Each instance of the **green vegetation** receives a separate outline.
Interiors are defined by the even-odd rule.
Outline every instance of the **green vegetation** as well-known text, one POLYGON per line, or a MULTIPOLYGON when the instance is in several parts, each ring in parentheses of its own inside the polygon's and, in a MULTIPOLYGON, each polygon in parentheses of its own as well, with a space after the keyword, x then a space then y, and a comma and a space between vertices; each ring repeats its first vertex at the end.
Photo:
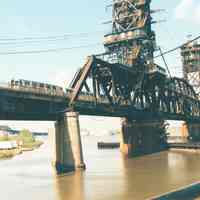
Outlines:
POLYGON ((10 150, 0 150, 0 159, 4 159, 13 157, 18 154, 22 153, 23 152, 19 149, 12 149, 10 150))
POLYGON ((19 139, 22 141, 24 142, 22 143, 34 143, 35 141, 35 139, 33 135, 29 130, 25 129, 24 129, 19 133, 18 138, 19 139))
POLYGON ((5 136, 0 136, 0 142, 3 141, 10 141, 10 139, 8 135, 3 135, 5 136))
POLYGON ((13 150, 0 150, 0 159, 13 157, 15 155, 13 150))
POLYGON ((43 143, 42 141, 36 141, 32 143, 24 143, 22 146, 22 148, 25 148, 27 150, 33 150, 40 147, 43 143))
POLYGON ((22 148, 30 149, 31 150, 37 148, 41 145, 43 144, 43 142, 35 140, 35 138, 32 133, 28 130, 27 129, 23 129, 16 138, 16 140, 20 145, 20 143, 22 144, 22 148))

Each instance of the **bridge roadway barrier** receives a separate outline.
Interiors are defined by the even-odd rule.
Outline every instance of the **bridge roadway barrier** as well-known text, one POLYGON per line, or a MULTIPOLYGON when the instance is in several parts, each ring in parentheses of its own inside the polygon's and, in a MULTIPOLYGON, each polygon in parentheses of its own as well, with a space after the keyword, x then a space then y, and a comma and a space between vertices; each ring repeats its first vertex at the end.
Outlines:
MULTIPOLYGON (((43 93, 39 91, 23 89, 18 88, 0 87, 0 120, 29 120, 33 121, 37 120, 44 121, 55 121, 60 112, 69 108, 69 103, 71 96, 71 90, 69 90, 63 95, 59 95, 43 93)), ((200 122, 200 117, 195 115, 185 115, 184 113, 168 112, 160 110, 143 109, 131 104, 126 104, 124 101, 120 104, 115 105, 111 105, 106 97, 101 97, 96 103, 94 96, 83 93, 80 93, 74 106, 74 110, 82 115, 108 116, 111 117, 127 117, 127 115, 131 117, 131 119, 138 120, 150 120, 148 121, 157 120, 181 120, 185 121, 187 120, 198 123, 200 122)))

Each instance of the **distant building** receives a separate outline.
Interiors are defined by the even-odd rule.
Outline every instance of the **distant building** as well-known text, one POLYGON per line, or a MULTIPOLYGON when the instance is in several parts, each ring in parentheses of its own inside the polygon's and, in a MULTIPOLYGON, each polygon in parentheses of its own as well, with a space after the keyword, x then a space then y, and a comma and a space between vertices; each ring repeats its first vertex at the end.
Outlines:
POLYGON ((189 43, 188 44, 183 46, 181 49, 181 53, 183 66, 183 70, 184 78, 188 81, 190 85, 192 85, 195 91, 199 96, 200 98, 200 41, 197 41, 189 43))
POLYGON ((0 125, 0 130, 4 130, 9 131, 12 129, 10 127, 5 125, 4 127, 4 125, 0 125))
POLYGON ((2 136, 9 135, 11 132, 11 128, 7 126, 0 126, 0 136, 2 136))
POLYGON ((18 145, 16 141, 1 141, 0 144, 0 150, 4 150, 15 149, 19 146, 18 145))
POLYGON ((0 137, 7 135, 8 135, 8 134, 1 130, 0 131, 0 137))
POLYGON ((186 123, 183 123, 178 126, 169 126, 167 129, 168 134, 169 132, 168 141, 169 142, 187 142, 188 138, 188 134, 187 127, 186 123))

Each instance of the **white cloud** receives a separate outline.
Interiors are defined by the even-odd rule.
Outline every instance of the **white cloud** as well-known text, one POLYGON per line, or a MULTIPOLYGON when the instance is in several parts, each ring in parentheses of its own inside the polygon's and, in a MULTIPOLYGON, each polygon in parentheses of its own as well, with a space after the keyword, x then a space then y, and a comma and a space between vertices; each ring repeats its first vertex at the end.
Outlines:
POLYGON ((199 23, 200 25, 200 1, 198 0, 181 0, 180 2, 175 9, 175 18, 180 20, 189 21, 195 23, 199 23))

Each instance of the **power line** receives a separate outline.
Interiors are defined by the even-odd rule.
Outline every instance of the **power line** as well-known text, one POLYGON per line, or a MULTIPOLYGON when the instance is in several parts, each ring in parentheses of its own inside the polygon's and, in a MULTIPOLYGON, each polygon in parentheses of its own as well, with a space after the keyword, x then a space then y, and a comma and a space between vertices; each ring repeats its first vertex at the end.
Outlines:
MULTIPOLYGON (((69 42, 73 41, 67 38, 62 38, 64 39, 57 39, 47 40, 35 41, 37 40, 30 41, 12 42, 0 43, 0 52, 3 51, 13 51, 11 50, 19 51, 19 50, 15 48, 23 48, 21 47, 28 48, 34 48, 34 46, 40 46, 41 49, 45 44, 45 46, 50 45, 61 44, 61 41, 63 46, 64 42, 66 41, 69 42), (14 48, 16 49, 13 49, 14 48)), ((82 38, 74 40, 75 41, 79 43, 79 45, 85 43, 86 44, 90 42, 88 41, 92 39, 89 37, 87 38, 82 38)), ((50 48, 48 47, 43 47, 46 48, 50 48)), ((96 42, 98 42, 97 40, 96 42)), ((54 48, 56 48, 55 46, 54 48)), ((52 47, 53 49, 53 46, 52 47)))
POLYGON ((168 74, 170 77, 171 79, 171 74, 168 66, 164 56, 163 55, 161 47, 159 47, 159 50, 164 63, 166 68, 168 72, 168 74))
POLYGON ((95 31, 93 32, 89 32, 73 34, 74 33, 60 35, 48 36, 43 36, 45 37, 40 36, 36 37, 29 37, 13 38, 0 38, 0 42, 15 42, 13 41, 19 42, 26 41, 24 42, 39 40, 39 41, 43 40, 62 39, 67 39, 71 37, 87 37, 93 35, 91 34, 104 33, 104 31, 95 31))
POLYGON ((23 51, 12 51, 4 52, 0 52, 0 55, 10 55, 25 54, 38 54, 43 53, 58 52, 69 50, 76 49, 85 48, 97 46, 102 45, 101 43, 97 43, 95 44, 83 45, 65 48, 61 48, 49 49, 39 50, 23 51))
MULTIPOLYGON (((56 39, 42 40, 33 40, 27 41, 11 42, 0 42, 0 47, 2 46, 4 47, 12 45, 11 46, 15 45, 13 46, 24 44, 24 45, 29 44, 36 44, 47 43, 45 42, 50 43, 48 42, 52 43, 57 42, 68 40, 70 39, 68 38, 60 38, 56 39)), ((83 40, 83 38, 85 42, 86 40, 85 41, 86 37, 82 38, 79 39, 83 40)), ((89 37, 88 39, 90 39, 89 37)))
POLYGON ((12 42, 0 42, 0 46, 2 45, 5 46, 3 45, 7 46, 5 45, 11 45, 26 44, 32 44, 44 42, 54 42, 66 40, 70 39, 68 38, 57 38, 59 39, 55 39, 41 40, 34 40, 26 41, 12 42))
POLYGON ((185 46, 199 39, 200 39, 200 34, 199 36, 185 43, 170 50, 163 52, 163 53, 156 56, 153 58, 157 58, 165 55, 173 52, 183 47, 184 46, 185 46))

